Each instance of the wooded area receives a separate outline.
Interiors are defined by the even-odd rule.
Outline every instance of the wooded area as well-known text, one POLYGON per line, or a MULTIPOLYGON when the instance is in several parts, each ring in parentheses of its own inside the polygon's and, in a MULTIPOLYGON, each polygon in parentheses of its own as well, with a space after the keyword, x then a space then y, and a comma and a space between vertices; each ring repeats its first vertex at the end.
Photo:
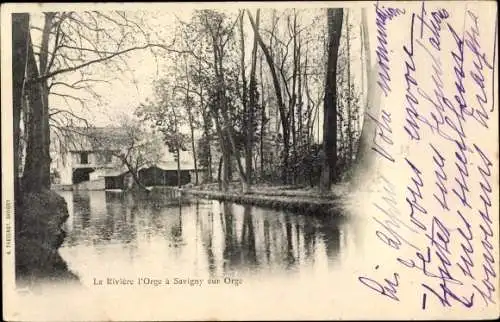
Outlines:
MULTIPOLYGON (((164 68, 154 83, 154 95, 136 108, 136 118, 161 134, 170 151, 178 156, 180 151, 190 150, 196 167, 207 169, 207 181, 217 181, 221 190, 226 191, 232 178, 236 173, 243 193, 250 192, 252 184, 263 182, 275 184, 316 186, 327 192, 333 184, 351 177, 354 166, 368 156, 367 134, 373 126, 371 118, 362 116, 365 111, 376 117, 377 110, 373 95, 369 95, 373 82, 365 82, 372 78, 367 22, 363 12, 360 30, 354 35, 355 26, 350 21, 350 10, 339 8, 314 10, 277 9, 239 10, 231 13, 220 10, 194 10, 189 20, 176 19, 175 35, 168 41, 157 38, 146 16, 121 12, 45 12, 41 26, 32 25, 29 14, 12 14, 13 93, 15 168, 16 193, 41 191, 50 188, 50 153, 51 132, 61 143, 69 130, 76 125, 93 126, 70 107, 78 103, 84 105, 86 100, 65 90, 82 90, 95 95, 95 87, 108 80, 93 78, 92 67, 100 65, 117 74, 128 72, 127 57, 149 50, 157 57, 167 57, 176 63, 164 68), (362 72, 354 83, 351 46, 355 42, 359 43, 362 72), (68 102, 68 109, 51 106, 49 98, 58 96, 68 102), (65 74, 80 78, 71 83, 66 82, 65 74)), ((196 170, 195 184, 202 183, 196 170)))

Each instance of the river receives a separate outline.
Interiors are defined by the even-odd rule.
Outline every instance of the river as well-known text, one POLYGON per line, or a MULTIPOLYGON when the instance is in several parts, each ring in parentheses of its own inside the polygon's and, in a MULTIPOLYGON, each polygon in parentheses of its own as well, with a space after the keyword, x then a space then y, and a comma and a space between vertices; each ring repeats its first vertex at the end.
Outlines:
POLYGON ((211 200, 164 195, 154 200, 143 200, 121 192, 103 191, 59 191, 67 202, 69 217, 64 226, 67 236, 59 251, 71 271, 79 276, 80 286, 48 284, 40 292, 23 291, 23 302, 31 307, 25 319, 34 320, 42 316, 49 316, 55 320, 94 320, 127 320, 224 319, 279 319, 324 318, 324 312, 331 312, 331 317, 358 312, 357 295, 351 292, 358 281, 355 274, 366 252, 362 230, 355 220, 342 220, 317 217, 211 200), (109 285, 111 281, 132 280, 134 285, 109 285), (192 280, 203 280, 203 285, 195 284, 192 280), (175 284, 183 279, 187 283, 175 284))
POLYGON ((276 274, 299 274, 303 272, 334 269, 341 264, 342 254, 348 251, 346 223, 333 219, 326 219, 212 200, 180 198, 172 194, 156 200, 136 200, 133 196, 113 191, 85 191, 75 192, 65 191, 60 193, 68 203, 69 217, 64 227, 68 234, 60 252, 72 271, 79 275, 84 282, 95 277, 117 276, 117 272, 124 276, 162 276, 213 277, 236 276, 250 278, 258 278, 276 274))

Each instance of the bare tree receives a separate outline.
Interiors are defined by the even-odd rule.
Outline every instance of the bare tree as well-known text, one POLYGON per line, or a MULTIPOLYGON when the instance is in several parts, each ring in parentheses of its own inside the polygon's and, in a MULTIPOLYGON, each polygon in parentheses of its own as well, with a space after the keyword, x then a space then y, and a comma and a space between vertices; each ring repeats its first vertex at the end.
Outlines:
POLYGON ((343 13, 343 9, 329 8, 327 11, 329 35, 328 58, 325 89, 324 110, 323 143, 323 149, 325 154, 320 185, 323 191, 329 190, 332 183, 338 179, 337 168, 336 170, 337 163, 337 113, 336 109, 337 91, 336 79, 337 73, 337 64, 338 52, 342 27, 343 13))
MULTIPOLYGON (((246 138, 246 147, 245 151, 246 159, 245 166, 246 164, 246 172, 248 181, 252 183, 252 171, 253 173, 252 159, 254 140, 254 135, 255 131, 254 122, 255 112, 257 104, 257 91, 256 74, 257 52, 258 46, 257 37, 254 37, 251 59, 250 79, 249 90, 249 103, 247 117, 247 123, 246 127, 247 131, 246 138)), ((260 11, 258 8, 256 15, 256 28, 259 29, 260 15, 260 11)), ((241 30, 243 30, 243 22, 244 14, 242 13, 240 17, 241 25, 241 30)))
MULTIPOLYGON (((24 116, 27 140, 25 168, 22 176, 27 190, 36 191, 50 187, 50 119, 63 114, 52 111, 49 105, 49 95, 58 96, 66 100, 70 99, 83 104, 84 100, 76 96, 56 91, 57 86, 76 90, 84 88, 92 90, 88 84, 101 81, 88 77, 88 67, 94 64, 107 64, 116 68, 121 68, 117 60, 127 67, 126 61, 123 56, 135 50, 157 48, 170 51, 170 47, 160 43, 153 43, 148 34, 143 28, 141 23, 136 22, 123 12, 117 11, 107 14, 94 11, 81 13, 71 12, 44 12, 43 27, 32 26, 30 33, 41 32, 40 44, 33 43, 34 36, 30 35, 28 45, 27 64, 27 70, 24 88, 27 94, 26 112, 24 116), (66 82, 61 76, 79 71, 82 79, 72 83, 66 82), (136 39, 138 34, 143 36, 141 40, 136 39)), ((75 115, 70 109, 66 116, 75 115)))
POLYGON ((276 68, 276 63, 268 46, 264 42, 257 27, 257 25, 249 11, 247 11, 248 16, 252 26, 256 38, 264 54, 271 73, 273 83, 278 107, 283 134, 283 141, 284 143, 282 179, 284 183, 288 182, 289 160, 289 144, 290 138, 289 115, 282 94, 282 89, 276 68))
MULTIPOLYGON (((242 164, 240 154, 235 139, 234 129, 229 114, 229 107, 227 93, 227 87, 223 65, 223 63, 226 53, 226 45, 232 36, 234 28, 239 18, 239 17, 225 29, 216 28, 223 23, 224 17, 218 13, 206 10, 202 14, 201 18, 211 40, 212 53, 213 63, 212 63, 216 84, 216 95, 219 105, 218 109, 212 110, 212 115, 216 124, 216 128, 219 135, 219 140, 223 141, 225 137, 229 142, 232 154, 236 158, 237 170, 241 182, 243 194, 248 192, 250 187, 242 164)), ((225 159, 226 165, 229 160, 225 159)), ((226 156, 230 153, 226 152, 226 156)))

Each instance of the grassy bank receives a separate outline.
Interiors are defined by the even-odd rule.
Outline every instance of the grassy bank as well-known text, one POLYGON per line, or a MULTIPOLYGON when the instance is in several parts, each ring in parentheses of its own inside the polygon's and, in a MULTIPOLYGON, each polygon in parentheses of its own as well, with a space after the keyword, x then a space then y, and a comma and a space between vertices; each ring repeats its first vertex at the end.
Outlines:
POLYGON ((16 212, 16 234, 15 239, 16 257, 15 261, 16 267, 16 276, 19 283, 27 283, 42 280, 69 280, 74 281, 78 280, 77 276, 70 272, 66 263, 59 254, 58 249, 63 242, 66 234, 62 228, 62 226, 69 216, 66 203, 63 198, 53 191, 46 190, 41 192, 24 194, 21 197, 20 204, 16 212))
POLYGON ((299 187, 258 185, 252 187, 252 191, 246 194, 242 194, 237 186, 231 186, 228 192, 219 191, 217 185, 212 184, 194 187, 172 188, 173 190, 198 197, 217 200, 234 202, 240 204, 252 205, 277 210, 284 210, 309 215, 342 217, 346 214, 342 211, 343 205, 343 193, 341 188, 325 194, 320 193, 318 190, 299 187))

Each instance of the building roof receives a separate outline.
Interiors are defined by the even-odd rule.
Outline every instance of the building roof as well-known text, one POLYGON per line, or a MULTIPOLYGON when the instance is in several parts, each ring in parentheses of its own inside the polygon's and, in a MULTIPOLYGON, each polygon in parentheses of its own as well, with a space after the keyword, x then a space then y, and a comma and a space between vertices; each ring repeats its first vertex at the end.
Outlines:
POLYGON ((125 145, 127 141, 133 139, 127 132, 125 128, 117 127, 91 127, 89 128, 80 128, 76 129, 81 133, 82 138, 86 141, 85 147, 88 147, 93 150, 111 149, 115 149, 120 146, 125 145))
POLYGON ((110 150, 122 145, 132 138, 127 132, 125 128, 119 127, 64 127, 51 132, 51 143, 55 143, 52 148, 69 151, 110 150))

